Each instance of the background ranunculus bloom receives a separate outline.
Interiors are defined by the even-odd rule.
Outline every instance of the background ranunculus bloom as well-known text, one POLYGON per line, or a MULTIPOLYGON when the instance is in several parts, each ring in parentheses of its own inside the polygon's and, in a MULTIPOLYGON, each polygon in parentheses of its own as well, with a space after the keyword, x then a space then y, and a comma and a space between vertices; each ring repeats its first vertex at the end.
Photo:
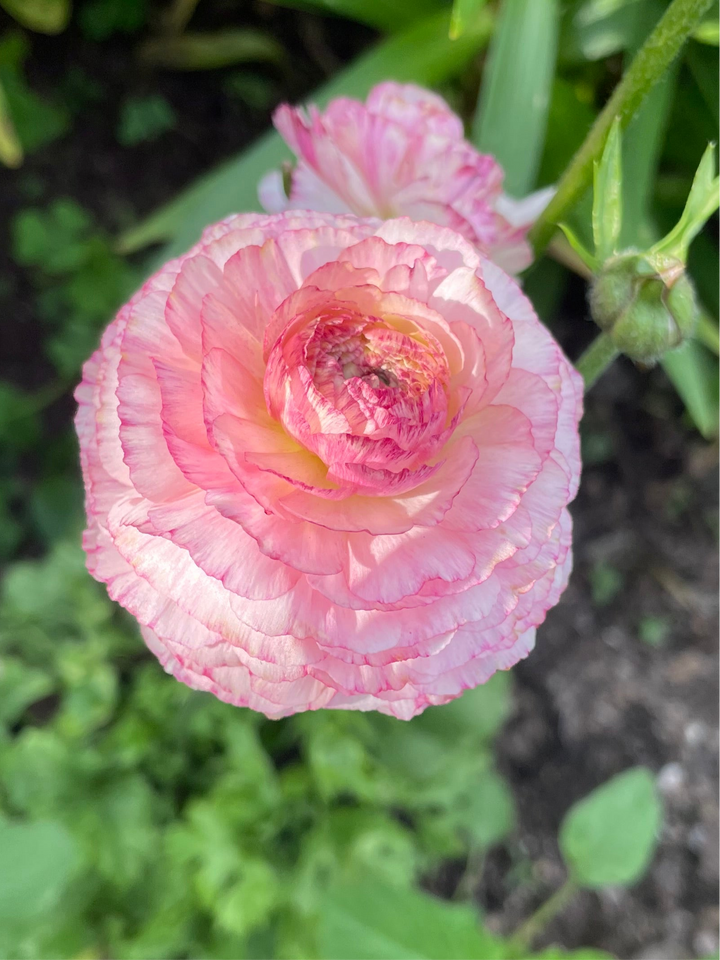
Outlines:
MULTIPOLYGON (((533 646, 536 627, 564 589, 571 566, 571 521, 565 505, 575 496, 580 470, 577 429, 583 384, 514 281, 450 229, 403 219, 383 223, 327 214, 237 215, 210 228, 192 251, 162 268, 119 313, 84 369, 77 419, 86 489, 88 525, 84 543, 90 570, 139 621, 146 642, 168 671, 191 686, 275 717, 322 707, 376 709, 404 719, 451 699, 525 656, 533 646)), ((450 121, 438 110, 438 129, 450 121)))
POLYGON ((480 154, 464 137, 462 121, 437 94, 411 84, 385 82, 372 89, 365 104, 349 98, 334 99, 322 114, 312 105, 307 112, 283 104, 274 114, 275 126, 299 159, 291 177, 288 197, 279 170, 265 175, 259 186, 260 201, 268 212, 302 209, 388 218, 404 216, 453 228, 509 273, 518 273, 532 262, 532 253, 525 234, 551 197, 553 188, 544 189, 522 200, 515 200, 502 193, 503 170, 492 156, 480 154))

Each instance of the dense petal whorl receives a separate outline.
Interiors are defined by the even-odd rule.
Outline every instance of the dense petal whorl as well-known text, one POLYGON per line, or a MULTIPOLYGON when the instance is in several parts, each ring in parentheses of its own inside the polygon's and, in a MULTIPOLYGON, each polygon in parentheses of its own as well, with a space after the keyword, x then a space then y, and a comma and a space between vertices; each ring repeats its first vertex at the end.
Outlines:
POLYGON ((260 183, 259 194, 263 208, 272 213, 295 208, 387 218, 407 216, 416 221, 427 221, 453 228, 509 273, 518 273, 532 262, 532 253, 525 234, 551 198, 554 189, 546 188, 518 201, 502 193, 503 170, 492 156, 480 154, 465 140, 462 121, 438 95, 411 84, 385 82, 372 89, 365 104, 344 97, 333 100, 322 114, 312 106, 307 112, 282 104, 274 114, 274 124, 298 159, 287 194, 281 172, 269 172, 260 183))
MULTIPOLYGON (((322 707, 376 709, 403 719, 449 700, 529 653, 536 628, 564 589, 571 567, 571 524, 567 508, 579 480, 578 433, 583 384, 514 281, 453 230, 404 218, 382 222, 336 214, 289 212, 232 217, 208 229, 196 247, 155 274, 109 325, 76 393, 88 526, 84 539, 90 571, 140 623, 145 641, 168 671, 191 686, 274 717, 322 707)), ((417 96, 412 109, 440 136, 460 135, 441 101, 417 96)), ((373 94, 388 116, 408 117, 387 88, 373 94)))

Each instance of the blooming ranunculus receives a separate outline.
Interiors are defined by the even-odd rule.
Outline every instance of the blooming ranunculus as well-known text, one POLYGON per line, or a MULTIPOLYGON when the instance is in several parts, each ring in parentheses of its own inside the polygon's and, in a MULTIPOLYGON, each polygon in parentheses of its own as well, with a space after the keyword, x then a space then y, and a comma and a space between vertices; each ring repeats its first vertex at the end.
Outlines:
POLYGON ((146 642, 168 671, 191 686, 275 717, 322 707, 373 709, 407 719, 432 704, 442 704, 523 658, 533 646, 536 627, 564 589, 571 566, 571 521, 565 505, 575 495, 579 473, 577 423, 583 394, 581 381, 514 281, 450 229, 403 219, 385 222, 305 212, 234 216, 208 229, 197 246, 155 274, 109 325, 76 393, 88 523, 84 541, 90 571, 139 622, 146 642))
POLYGON ((509 273, 518 273, 532 262, 532 253, 525 233, 550 199, 552 188, 541 190, 519 202, 502 193, 503 170, 492 156, 480 154, 464 138, 462 121, 438 95, 413 85, 387 82, 374 87, 365 104, 344 97, 333 100, 323 114, 311 106, 308 113, 283 105, 274 113, 274 124, 298 158, 287 193, 279 170, 264 176, 259 189, 260 202, 268 212, 302 209, 388 218, 407 216, 416 221, 428 221, 455 229, 509 273))

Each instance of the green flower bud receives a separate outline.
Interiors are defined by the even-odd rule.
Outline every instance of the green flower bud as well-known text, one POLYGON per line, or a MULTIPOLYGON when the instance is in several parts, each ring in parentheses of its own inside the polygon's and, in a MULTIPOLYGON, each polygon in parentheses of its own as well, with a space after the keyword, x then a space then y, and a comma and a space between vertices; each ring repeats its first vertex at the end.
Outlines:
POLYGON ((633 252, 627 252, 607 260, 593 284, 590 295, 590 306, 593 319, 603 331, 609 334, 617 349, 636 362, 653 365, 666 351, 676 348, 693 332, 699 313, 694 288, 681 261, 671 258, 633 252))

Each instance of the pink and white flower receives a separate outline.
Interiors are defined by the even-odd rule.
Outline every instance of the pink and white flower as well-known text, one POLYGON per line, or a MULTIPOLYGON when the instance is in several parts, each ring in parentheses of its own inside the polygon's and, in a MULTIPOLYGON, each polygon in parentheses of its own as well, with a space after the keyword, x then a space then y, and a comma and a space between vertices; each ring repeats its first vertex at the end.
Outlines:
POLYGON ((451 699, 525 657, 534 645, 535 630, 566 585, 571 566, 571 521, 565 505, 575 496, 580 470, 577 429, 583 384, 514 281, 451 229, 401 219, 384 222, 327 214, 236 215, 208 229, 194 249, 157 272, 110 323, 76 393, 88 526, 83 540, 90 571, 139 622, 146 643, 169 672, 186 684, 275 717, 323 707, 378 710, 404 719, 451 699))
POLYGON ((453 228, 509 273, 518 273, 532 263, 532 251, 526 239, 527 231, 549 201, 554 188, 544 189, 522 200, 514 200, 502 192, 503 170, 492 156, 480 154, 464 137, 462 121, 440 96, 413 85, 385 82, 372 89, 365 104, 349 98, 334 99, 323 113, 311 105, 307 112, 284 104, 274 112, 274 124, 298 159, 287 193, 280 171, 269 172, 259 184, 259 198, 265 210, 272 213, 294 208, 385 219, 404 216, 453 228))

